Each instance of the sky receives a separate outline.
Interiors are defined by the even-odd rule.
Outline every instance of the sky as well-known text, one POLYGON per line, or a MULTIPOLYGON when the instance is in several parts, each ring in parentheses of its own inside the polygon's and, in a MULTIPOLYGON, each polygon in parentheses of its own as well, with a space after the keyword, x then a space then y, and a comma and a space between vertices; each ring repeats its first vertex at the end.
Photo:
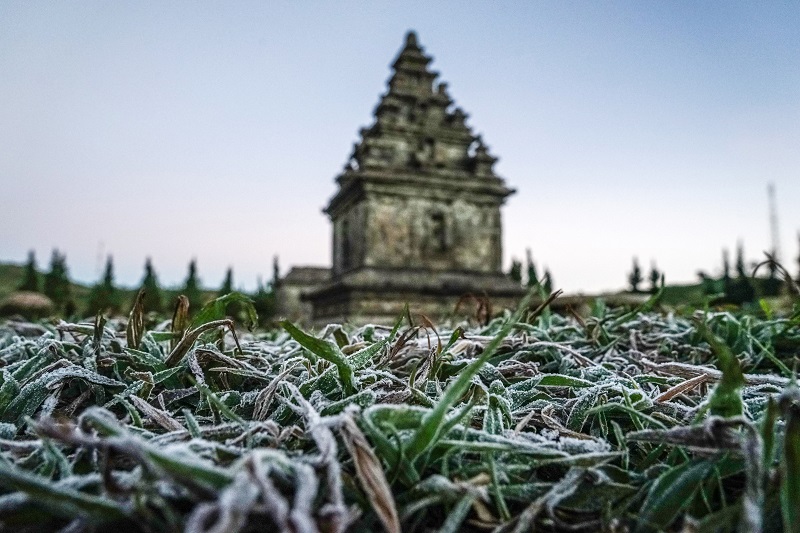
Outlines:
POLYGON ((341 2, 37 2, 5 0, 0 7, 0 261, 23 263, 31 248, 44 269, 54 247, 66 254, 71 277, 84 283, 98 280, 105 256, 112 253, 118 283, 137 286, 149 255, 163 285, 177 285, 185 278, 189 259, 196 258, 202 284, 216 288, 231 265, 237 286, 246 290, 271 277, 273 256, 278 255, 282 274, 293 265, 331 265, 331 227, 321 210, 335 191, 334 179, 347 159, 361 127, 368 126, 406 32, 413 28, 455 101, 470 115, 468 122, 500 159, 495 168, 516 191, 503 209, 505 267, 530 248, 539 269, 549 268, 556 286, 572 293, 623 289, 634 256, 646 271, 654 261, 670 282, 694 282, 698 271, 720 273, 722 249, 743 244, 748 261, 756 261, 771 247, 767 183, 775 183, 782 261, 797 271, 800 192, 800 2, 785 2, 571 2, 565 1, 341 2))

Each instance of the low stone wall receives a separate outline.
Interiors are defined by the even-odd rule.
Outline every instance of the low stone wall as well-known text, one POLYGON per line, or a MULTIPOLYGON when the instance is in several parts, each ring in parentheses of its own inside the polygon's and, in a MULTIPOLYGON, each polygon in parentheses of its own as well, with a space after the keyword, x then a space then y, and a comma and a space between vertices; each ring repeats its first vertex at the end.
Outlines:
POLYGON ((316 301, 312 321, 314 325, 323 326, 329 323, 341 323, 348 322, 356 324, 372 323, 386 325, 390 325, 403 315, 407 303, 413 319, 423 315, 435 323, 466 320, 482 321, 507 309, 515 309, 519 302, 519 298, 511 297, 500 297, 488 298, 470 295, 457 295, 447 296, 408 292, 352 291, 341 297, 316 301))

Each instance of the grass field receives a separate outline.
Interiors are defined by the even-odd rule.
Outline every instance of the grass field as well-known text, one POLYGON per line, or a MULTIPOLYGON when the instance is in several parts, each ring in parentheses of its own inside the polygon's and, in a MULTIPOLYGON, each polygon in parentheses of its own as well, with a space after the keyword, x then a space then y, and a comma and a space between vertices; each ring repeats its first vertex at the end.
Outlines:
POLYGON ((277 331, 235 332, 224 316, 225 301, 217 301, 191 321, 183 316, 147 332, 136 309, 130 321, 49 325, 5 322, 0 332, 0 529, 18 531, 237 531, 521 531, 657 531, 799 531, 800 522, 800 393, 792 378, 800 347, 800 312, 767 321, 740 313, 708 311, 681 316, 651 310, 652 302, 632 312, 596 307, 588 319, 563 318, 544 308, 500 317, 482 328, 434 330, 400 321, 394 328, 330 326, 313 335, 287 323, 277 331))

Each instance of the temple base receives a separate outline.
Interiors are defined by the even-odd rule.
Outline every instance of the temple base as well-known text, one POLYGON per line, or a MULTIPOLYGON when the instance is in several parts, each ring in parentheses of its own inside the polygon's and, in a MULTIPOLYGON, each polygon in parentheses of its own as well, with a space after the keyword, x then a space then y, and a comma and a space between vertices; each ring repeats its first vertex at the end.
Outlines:
POLYGON ((424 315, 435 323, 447 320, 480 319, 497 314, 508 308, 515 308, 526 291, 501 273, 450 272, 433 273, 429 271, 372 269, 360 269, 356 272, 349 273, 304 295, 303 299, 312 304, 313 313, 310 321, 316 325, 339 323, 365 324, 370 323, 390 325, 402 315, 407 304, 412 317, 424 315))

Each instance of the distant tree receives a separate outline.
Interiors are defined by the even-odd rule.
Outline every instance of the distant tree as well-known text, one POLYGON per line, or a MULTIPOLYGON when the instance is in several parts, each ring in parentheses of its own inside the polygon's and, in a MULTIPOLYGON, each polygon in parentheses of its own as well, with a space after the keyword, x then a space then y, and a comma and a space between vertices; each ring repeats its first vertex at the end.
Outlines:
POLYGON ((649 275, 650 287, 650 291, 653 293, 657 292, 661 278, 662 274, 657 268, 656 264, 653 262, 651 265, 651 269, 649 275))
MULTIPOLYGON (((232 269, 230 266, 227 270, 223 283, 217 294, 218 297, 234 292, 233 274, 232 269)), ((244 308, 237 302, 232 302, 227 305, 226 310, 226 314, 238 321, 243 321, 246 317, 243 316, 244 308)))
POLYGON ((189 301, 190 307, 190 313, 194 313, 200 309, 203 303, 202 291, 200 285, 197 275, 196 259, 192 259, 189 264, 187 277, 181 292, 181 294, 185 295, 189 301))
POLYGON ((778 263, 776 259, 775 251, 774 250, 769 254, 769 258, 767 264, 768 272, 768 276, 770 280, 776 280, 778 277, 778 263))
POLYGON ((767 263, 768 277, 763 283, 762 288, 765 296, 777 296, 780 294, 782 283, 778 276, 778 264, 775 259, 775 250, 772 250, 768 257, 767 263))
POLYGON ((522 280, 522 263, 515 259, 512 260, 512 264, 509 272, 509 276, 512 280, 521 284, 522 280))
POLYGON ((233 277, 232 268, 230 267, 226 270, 226 274, 223 283, 218 292, 218 296, 222 296, 233 292, 233 277))
POLYGON ((44 280, 44 294, 52 300, 56 308, 68 311, 72 308, 74 308, 74 304, 71 300, 71 290, 66 263, 66 257, 54 248, 51 258, 50 269, 45 275, 44 280))
MULTIPOLYGON (((730 298, 730 294, 733 289, 734 282, 732 280, 731 275, 730 256, 728 248, 723 248, 722 253, 723 269, 721 283, 714 283, 717 289, 721 289, 724 295, 724 301, 728 301, 730 298)), ((710 280, 709 283, 714 282, 714 280, 710 280)), ((718 290, 713 292, 719 292, 718 290)))
POLYGON ((121 296, 114 285, 113 264, 113 258, 109 255, 107 259, 103 277, 92 289, 89 296, 87 313, 91 315, 99 312, 115 314, 121 311, 121 296))
POLYGON ((634 257, 633 262, 632 270, 628 277, 629 284, 632 292, 639 292, 639 286, 643 280, 641 269, 638 263, 638 259, 634 257))
POLYGON ((756 292, 750 279, 748 278, 744 256, 744 249, 742 243, 738 242, 737 248, 735 268, 737 277, 731 280, 725 288, 725 301, 732 304, 741 305, 745 303, 752 302, 755 298, 756 292))
POLYGON ((273 289, 278 285, 280 278, 279 259, 276 254, 273 258, 273 267, 272 282, 271 282, 273 289))
POLYGON ((527 248, 526 253, 526 263, 527 277, 526 284, 529 288, 535 285, 539 282, 535 264, 532 258, 531 250, 527 248))
MULTIPOLYGON (((800 253, 797 258, 798 264, 798 270, 797 281, 800 282, 800 253)), ((800 242, 800 231, 798 234, 798 242, 800 242)))
POLYGON ((732 280, 730 288, 726 295, 726 301, 729 303, 740 305, 754 301, 756 293, 750 279, 743 277, 732 280))
POLYGON ((746 278, 747 276, 744 255, 744 250, 743 245, 740 240, 737 244, 736 271, 739 278, 746 278))
POLYGON ((545 267, 542 285, 545 291, 549 294, 551 294, 553 290, 554 284, 552 277, 551 272, 545 267))
POLYGON ((260 325, 266 325, 274 317, 276 310, 276 305, 275 292, 273 287, 268 287, 264 285, 259 277, 257 284, 257 290, 253 293, 252 298, 254 307, 258 315, 260 325))
POLYGON ((728 280, 730 279, 730 269, 729 252, 727 248, 723 248, 723 279, 728 280))
POLYGON ((27 262, 25 266, 24 278, 22 283, 19 287, 19 290, 26 291, 39 292, 40 288, 39 279, 39 274, 36 267, 35 252, 30 249, 27 262))
POLYGON ((145 290, 143 305, 145 310, 160 313, 164 311, 164 302, 162 292, 158 283, 157 277, 150 258, 148 257, 145 264, 145 273, 140 287, 145 290))
POLYGON ((714 281, 705 271, 699 270, 697 274, 701 281, 702 290, 704 295, 709 295, 714 294, 714 281))

